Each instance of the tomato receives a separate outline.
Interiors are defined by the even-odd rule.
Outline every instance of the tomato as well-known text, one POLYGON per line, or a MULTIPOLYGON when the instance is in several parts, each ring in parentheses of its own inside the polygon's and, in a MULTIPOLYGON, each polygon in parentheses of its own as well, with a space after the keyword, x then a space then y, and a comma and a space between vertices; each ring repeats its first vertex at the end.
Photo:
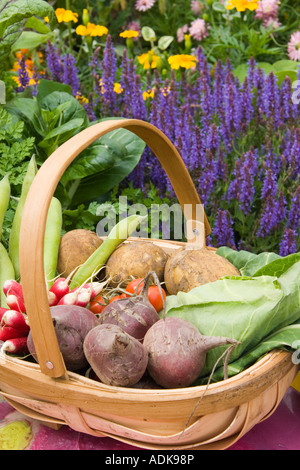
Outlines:
POLYGON ((129 297, 124 293, 123 294, 117 295, 112 297, 109 301, 109 303, 113 303, 111 302, 118 300, 129 297))
POLYGON ((101 313, 107 304, 103 296, 101 295, 99 295, 95 297, 90 303, 89 309, 92 313, 97 314, 101 313))
MULTIPOLYGON (((161 311, 163 308, 163 301, 161 296, 159 287, 156 285, 150 285, 148 289, 148 298, 151 304, 153 305, 157 312, 161 311)), ((130 281, 126 288, 126 291, 130 293, 135 293, 139 294, 144 284, 143 279, 144 278, 140 278, 130 281), (137 288, 137 293, 136 291, 137 288)), ((166 293, 164 289, 162 287, 162 291, 164 299, 166 299, 166 293)))
POLYGON ((135 293, 135 292, 138 286, 138 289, 136 293, 139 294, 141 290, 143 285, 144 285, 144 279, 142 278, 138 278, 136 279, 132 279, 134 280, 130 281, 126 288, 126 291, 132 294, 135 293))
MULTIPOLYGON (((158 312, 160 312, 163 308, 163 300, 160 291, 159 287, 152 285, 154 286, 149 286, 148 291, 148 297, 149 301, 153 306, 156 310, 158 312)), ((166 300, 166 293, 164 289, 163 288, 161 289, 163 294, 164 300, 166 300)))

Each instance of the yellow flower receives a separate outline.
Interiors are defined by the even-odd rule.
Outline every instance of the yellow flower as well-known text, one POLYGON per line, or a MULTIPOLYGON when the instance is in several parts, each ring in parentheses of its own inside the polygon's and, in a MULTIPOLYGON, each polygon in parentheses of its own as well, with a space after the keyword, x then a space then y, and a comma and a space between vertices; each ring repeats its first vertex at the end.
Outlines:
POLYGON ((88 98, 86 98, 82 93, 78 92, 76 94, 76 98, 82 105, 90 103, 89 102, 88 98))
POLYGON ((118 94, 122 93, 123 89, 120 84, 121 83, 114 83, 114 92, 118 94))
POLYGON ((169 56, 168 61, 172 69, 179 69, 179 67, 181 67, 187 69, 195 67, 196 65, 197 60, 195 56, 186 54, 181 54, 177 55, 169 56))
POLYGON ((258 7, 258 1, 252 0, 229 0, 226 6, 226 9, 230 10, 234 8, 235 8, 240 12, 244 11, 247 9, 251 10, 252 11, 257 9, 258 7))
POLYGON ((59 23, 64 22, 68 22, 72 21, 76 23, 77 21, 78 23, 78 13, 73 12, 70 10, 66 10, 63 8, 57 8, 55 11, 56 16, 59 23))
POLYGON ((139 33, 138 31, 132 30, 126 30, 121 33, 120 32, 120 37, 125 38, 134 38, 138 37, 139 33))
POLYGON ((147 90, 143 92, 143 99, 146 100, 149 98, 153 98, 154 96, 154 88, 150 89, 152 90, 147 90))
POLYGON ((76 34, 83 36, 89 36, 93 37, 98 36, 102 37, 101 36, 108 33, 108 29, 104 26, 100 25, 96 25, 92 23, 88 23, 87 26, 81 25, 79 25, 76 29, 76 34))
POLYGON ((151 50, 147 53, 145 53, 137 57, 140 64, 144 66, 142 67, 145 69, 156 68, 157 66, 157 62, 159 58, 159 56, 156 56, 152 50, 151 50))

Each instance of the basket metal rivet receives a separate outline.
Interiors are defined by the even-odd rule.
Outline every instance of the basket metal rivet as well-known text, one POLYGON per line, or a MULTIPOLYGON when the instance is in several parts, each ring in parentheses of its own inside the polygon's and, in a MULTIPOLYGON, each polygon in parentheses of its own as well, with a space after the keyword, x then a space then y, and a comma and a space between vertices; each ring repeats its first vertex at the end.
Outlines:
POLYGON ((199 232, 197 228, 195 228, 192 230, 193 232, 196 236, 199 235, 199 232))
POLYGON ((46 367, 49 369, 53 369, 54 367, 53 363, 51 361, 47 361, 46 363, 46 367))

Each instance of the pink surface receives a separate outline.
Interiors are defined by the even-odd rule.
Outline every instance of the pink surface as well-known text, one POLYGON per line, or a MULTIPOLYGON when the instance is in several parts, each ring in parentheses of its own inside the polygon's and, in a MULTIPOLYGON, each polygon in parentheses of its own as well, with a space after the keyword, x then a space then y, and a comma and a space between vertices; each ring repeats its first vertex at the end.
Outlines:
MULTIPOLYGON (((273 415, 265 421, 258 424, 228 450, 300 450, 300 393, 290 387, 285 396, 277 409, 273 415)), ((140 450, 139 448, 122 443, 110 438, 99 438, 84 434, 74 431, 67 426, 64 426, 57 431, 42 425, 37 421, 29 418, 16 411, 9 405, 5 402, 0 402, 0 427, 9 422, 17 420, 26 420, 31 427, 32 433, 32 438, 25 450, 103 450, 120 451, 125 450, 129 451, 140 450)))

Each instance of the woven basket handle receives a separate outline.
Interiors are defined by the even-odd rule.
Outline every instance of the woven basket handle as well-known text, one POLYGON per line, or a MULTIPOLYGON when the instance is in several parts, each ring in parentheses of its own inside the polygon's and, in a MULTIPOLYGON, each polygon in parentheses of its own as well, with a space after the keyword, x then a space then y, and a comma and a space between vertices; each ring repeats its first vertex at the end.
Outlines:
MULTIPOLYGON (((188 172, 177 150, 166 136, 154 126, 146 122, 132 119, 119 119, 117 120, 109 120, 90 126, 70 139, 53 152, 40 168, 32 184, 25 203, 22 220, 20 238, 20 269, 26 307, 32 335, 41 371, 51 377, 60 377, 66 375, 66 368, 60 352, 50 313, 44 274, 44 235, 47 216, 50 203, 57 186, 65 171, 75 158, 90 144, 108 132, 121 128, 127 129, 141 138, 150 147, 161 163, 169 178, 182 209, 186 205, 192 206, 191 220, 195 222, 195 229, 203 224, 203 220, 197 220, 197 207, 201 206, 201 202, 188 172)), ((206 236, 210 233, 210 226, 204 213, 204 223, 206 236)))

